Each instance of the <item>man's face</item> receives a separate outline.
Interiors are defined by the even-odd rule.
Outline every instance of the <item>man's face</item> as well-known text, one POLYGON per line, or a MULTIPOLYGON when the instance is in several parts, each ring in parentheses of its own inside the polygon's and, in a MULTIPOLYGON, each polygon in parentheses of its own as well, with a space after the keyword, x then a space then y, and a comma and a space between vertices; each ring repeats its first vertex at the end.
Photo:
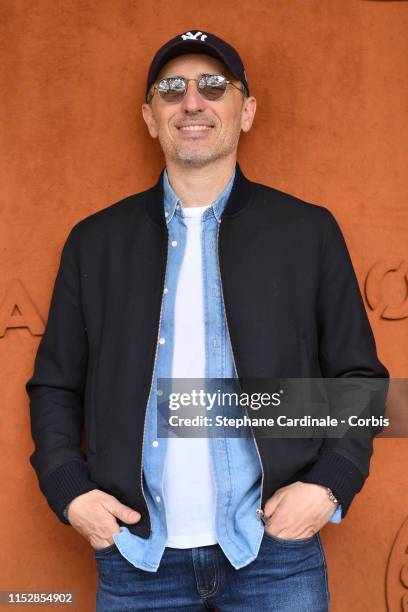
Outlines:
MULTIPOLYGON (((166 160, 171 160, 180 165, 187 166, 201 167, 218 159, 236 154, 241 130, 248 131, 252 124, 256 108, 255 98, 251 97, 245 98, 242 92, 229 84, 225 93, 221 99, 216 101, 207 101, 199 94, 195 82, 189 81, 185 97, 178 103, 167 103, 160 98, 156 89, 150 104, 143 104, 142 111, 151 136, 159 139, 166 160)), ((241 89, 242 84, 229 74, 221 62, 210 56, 199 54, 186 54, 175 58, 164 65, 157 79, 175 76, 182 76, 188 79, 195 79, 204 73, 224 75, 241 89)))

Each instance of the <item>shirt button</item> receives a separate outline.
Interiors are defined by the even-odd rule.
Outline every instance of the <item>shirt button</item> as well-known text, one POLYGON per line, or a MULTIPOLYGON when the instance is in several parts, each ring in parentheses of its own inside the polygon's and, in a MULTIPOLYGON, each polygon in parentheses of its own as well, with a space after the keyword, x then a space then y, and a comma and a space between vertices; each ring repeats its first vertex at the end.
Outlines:
POLYGON ((161 501, 160 495, 159 497, 158 495, 156 497, 155 496, 156 502, 160 503, 161 501))
POLYGON ((164 289, 164 294, 167 294, 168 293, 168 289, 166 286, 164 289))
POLYGON ((156 440, 155 439, 152 443, 152 446, 155 448, 157 448, 159 444, 160 443, 156 440))
POLYGON ((165 211, 165 216, 168 217, 169 213, 168 211, 165 211))
POLYGON ((159 339, 159 343, 162 344, 166 343, 165 342, 165 337, 164 339, 163 337, 159 339))
POLYGON ((163 395, 163 390, 161 389, 157 389, 157 395, 159 396, 163 395))
POLYGON ((171 243, 172 246, 175 247, 176 247, 178 243, 177 242, 176 240, 173 240, 171 243))

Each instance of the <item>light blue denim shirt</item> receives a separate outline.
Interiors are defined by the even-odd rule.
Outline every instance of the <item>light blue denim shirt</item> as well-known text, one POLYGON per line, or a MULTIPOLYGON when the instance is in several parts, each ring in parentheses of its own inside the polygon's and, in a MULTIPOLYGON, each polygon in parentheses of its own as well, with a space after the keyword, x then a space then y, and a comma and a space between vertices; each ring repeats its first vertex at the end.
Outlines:
MULTIPOLYGON (((121 526, 120 531, 112 536, 122 555, 137 568, 153 572, 157 571, 166 545, 167 536, 163 489, 164 464, 166 455, 166 438, 157 438, 157 397, 162 391, 156 387, 159 378, 171 378, 173 352, 175 299, 179 274, 186 242, 187 227, 183 220, 183 208, 169 182, 166 170, 163 175, 165 217, 169 234, 168 256, 157 352, 150 395, 147 408, 143 448, 143 486, 151 520, 151 536, 145 539, 131 533, 127 527, 121 526)), ((215 524, 218 543, 233 566, 238 569, 248 564, 256 558, 263 535, 263 525, 255 513, 261 502, 261 465, 254 438, 248 437, 210 437, 209 443, 216 489, 216 511, 215 524)), ((227 202, 235 176, 235 170, 224 191, 202 214, 202 243, 205 332, 206 379, 236 378, 236 374, 225 317, 220 281, 218 259, 218 230, 222 213, 227 202)), ((341 522, 341 508, 337 508, 330 522, 341 522)))

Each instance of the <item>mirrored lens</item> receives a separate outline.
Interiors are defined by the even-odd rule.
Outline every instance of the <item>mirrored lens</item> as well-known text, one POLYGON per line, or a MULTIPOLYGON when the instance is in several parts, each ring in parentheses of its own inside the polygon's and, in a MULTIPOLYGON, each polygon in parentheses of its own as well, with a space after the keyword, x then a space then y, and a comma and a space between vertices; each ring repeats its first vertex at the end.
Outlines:
POLYGON ((181 101, 184 96, 186 87, 186 83, 184 79, 177 77, 173 78, 163 79, 158 83, 158 93, 162 99, 168 102, 176 102, 181 101))
POLYGON ((212 101, 220 99, 223 95, 226 89, 227 85, 227 79, 221 75, 203 75, 203 77, 199 79, 197 85, 200 92, 205 99, 212 101))

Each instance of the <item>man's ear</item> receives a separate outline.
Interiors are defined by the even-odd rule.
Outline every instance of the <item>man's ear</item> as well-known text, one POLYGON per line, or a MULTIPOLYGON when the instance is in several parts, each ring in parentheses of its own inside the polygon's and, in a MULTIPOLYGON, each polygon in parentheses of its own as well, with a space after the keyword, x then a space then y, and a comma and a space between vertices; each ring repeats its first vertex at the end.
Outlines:
POLYGON ((251 129, 255 114, 256 110, 256 100, 254 96, 244 97, 243 108, 242 107, 241 121, 241 127, 244 132, 248 132, 251 129))
POLYGON ((150 104, 144 103, 142 106, 142 112, 143 118, 147 126, 149 133, 152 138, 158 138, 158 132, 155 119, 154 118, 152 109, 150 104))

